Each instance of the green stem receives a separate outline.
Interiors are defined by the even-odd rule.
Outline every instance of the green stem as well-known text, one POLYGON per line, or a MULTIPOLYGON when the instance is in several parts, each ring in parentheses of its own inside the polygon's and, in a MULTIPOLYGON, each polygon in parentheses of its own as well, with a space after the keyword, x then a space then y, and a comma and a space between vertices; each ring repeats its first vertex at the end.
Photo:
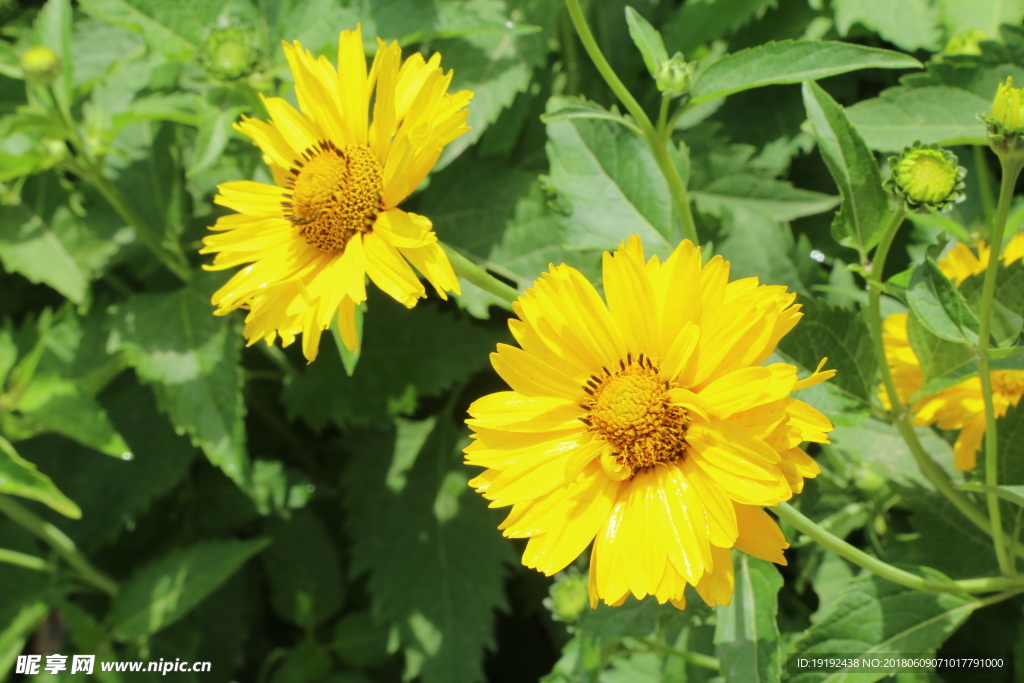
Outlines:
POLYGON ((71 114, 51 87, 47 88, 54 105, 60 116, 67 133, 68 139, 76 153, 77 171, 89 182, 93 185, 122 218, 133 228, 140 240, 168 269, 184 282, 188 282, 191 276, 187 263, 170 253, 162 246, 158 237, 132 207, 127 202, 119 191, 103 176, 102 172, 79 135, 71 114))
POLYGON ((992 182, 991 173, 986 158, 985 147, 980 145, 974 145, 974 163, 979 185, 981 201, 986 222, 992 224, 995 212, 995 203, 992 190, 992 182))
POLYGON ((563 12, 559 18, 559 35, 566 75, 565 93, 570 96, 579 94, 581 78, 578 50, 572 25, 571 19, 563 12))
POLYGON ((666 129, 668 118, 668 111, 671 98, 669 95, 663 95, 661 101, 657 126, 659 138, 663 141, 662 144, 670 138, 670 135, 666 129))
MULTIPOLYGON (((1016 182, 1024 164, 1019 159, 1008 159, 1004 157, 1002 161, 1002 177, 999 200, 990 238, 990 257, 983 281, 977 350, 977 359, 985 409, 986 429, 984 442, 985 454, 985 472, 986 484, 992 487, 998 487, 998 434, 991 382, 990 360, 988 354, 995 286, 1003 235, 1016 182)), ((986 494, 994 544, 999 565, 1004 574, 1015 574, 1014 566, 1010 560, 1003 534, 999 497, 990 492, 986 494)))
POLYGON ((511 303, 517 300, 520 294, 517 290, 502 282, 466 257, 457 249, 449 245, 442 243, 441 244, 456 274, 460 277, 503 300, 511 303))
POLYGON ((36 571, 53 573, 56 568, 51 564, 41 558, 31 555, 7 549, 0 548, 0 562, 6 563, 36 571))
POLYGON ((896 234, 907 214, 905 207, 901 206, 895 210, 885 228, 872 262, 869 283, 868 321, 876 358, 890 404, 889 416, 907 445, 918 466, 935 487, 970 520, 988 533, 992 533, 988 519, 950 480, 944 471, 924 449, 901 401, 885 355, 880 300, 882 292, 882 284, 887 257, 896 234))
POLYGON ((933 593, 981 593, 1003 591, 1024 591, 1024 577, 989 577, 959 580, 938 580, 925 578, 898 568, 864 552, 825 530, 784 501, 772 509, 777 516, 821 545, 853 563, 881 577, 912 589, 933 593))
POLYGON ((695 244, 700 244, 690 205, 687 189, 669 155, 666 145, 642 108, 618 77, 604 56, 587 24, 578 0, 566 0, 566 5, 577 33, 588 54, 599 72, 611 89, 640 127, 644 138, 651 150, 658 165, 668 184, 674 205, 682 223, 683 235, 695 244))
POLYGON ((649 651, 664 655, 678 657, 691 664, 714 671, 720 671, 720 663, 718 659, 701 653, 680 650, 654 640, 643 639, 643 642, 649 651))
POLYGON ((77 573, 85 582, 111 595, 117 594, 117 584, 93 566, 79 551, 72 540, 55 526, 37 516, 8 496, 0 495, 0 511, 31 533, 52 547, 77 573))

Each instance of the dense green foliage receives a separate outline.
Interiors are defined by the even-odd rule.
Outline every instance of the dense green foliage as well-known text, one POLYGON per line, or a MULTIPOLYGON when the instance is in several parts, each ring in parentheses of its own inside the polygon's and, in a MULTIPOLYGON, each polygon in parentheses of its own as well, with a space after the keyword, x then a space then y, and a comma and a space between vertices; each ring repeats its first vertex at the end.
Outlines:
MULTIPOLYGON (((551 263, 570 263, 599 284, 600 253, 639 233, 649 253, 668 254, 682 237, 679 210, 654 155, 590 62, 560 1, 550 0, 49 0, 0 6, 0 675, 6 681, 20 653, 96 654, 100 660, 180 659, 212 662, 211 673, 171 675, 182 681, 284 683, 600 681, 776 681, 786 677, 786 653, 1024 653, 1020 597, 990 607, 968 595, 919 593, 869 574, 783 525, 791 544, 786 568, 737 554, 734 604, 713 611, 693 593, 685 612, 649 600, 567 614, 553 603, 578 597, 587 557, 556 583, 518 565, 523 542, 504 539, 496 528, 503 516, 465 486, 474 473, 461 463, 465 410, 473 399, 504 387, 487 363, 496 342, 510 342, 508 304, 467 282, 455 300, 431 298, 409 311, 375 290, 367 303, 360 356, 341 356, 330 334, 309 366, 297 347, 245 346, 240 313, 216 318, 209 297, 230 273, 202 271, 201 238, 223 209, 212 203, 218 182, 271 179, 256 147, 230 127, 242 114, 264 117, 259 93, 295 98, 279 40, 293 40, 335 59, 339 30, 361 23, 371 55, 378 36, 444 59, 456 89, 472 89, 471 131, 448 146, 430 178, 403 207, 430 217, 439 238, 522 290, 551 263), (33 44, 51 47, 64 65, 50 87, 27 83, 18 60, 33 44)), ((981 275, 954 287, 933 265, 951 238, 985 237, 998 191, 998 167, 978 117, 1006 75, 1024 83, 1024 1, 1012 0, 628 0, 592 0, 586 12, 603 53, 652 120, 666 86, 655 67, 678 51, 698 66, 667 149, 688 189, 703 246, 731 261, 733 278, 751 276, 798 291, 806 316, 775 357, 812 372, 824 355, 840 374, 800 395, 838 425, 831 444, 810 451, 826 469, 793 503, 832 533, 918 575, 959 579, 996 573, 991 538, 958 514, 918 467, 878 402, 878 362, 861 314, 868 253, 880 240, 891 199, 882 187, 884 157, 916 141, 952 145, 967 173, 967 200, 947 215, 913 215, 890 250, 883 313, 912 310, 911 336, 929 388, 938 390, 975 373, 981 275), (975 28, 990 37, 969 54, 941 54, 946 42, 975 28)), ((1024 324, 1024 264, 999 274, 995 367, 1024 368, 1017 342, 1024 324)), ((1001 476, 1011 529, 1024 504, 1024 406, 1000 419, 1001 476)), ((952 468, 952 434, 920 428, 922 443, 958 485, 967 480, 952 468)), ((96 680, 158 680, 158 674, 105 674, 96 680)), ((1024 210, 1014 210, 1007 231, 1024 226, 1024 210)), ((905 674, 901 682, 939 680, 936 674, 905 674)), ((1001 680, 976 671, 970 681, 1001 680)))

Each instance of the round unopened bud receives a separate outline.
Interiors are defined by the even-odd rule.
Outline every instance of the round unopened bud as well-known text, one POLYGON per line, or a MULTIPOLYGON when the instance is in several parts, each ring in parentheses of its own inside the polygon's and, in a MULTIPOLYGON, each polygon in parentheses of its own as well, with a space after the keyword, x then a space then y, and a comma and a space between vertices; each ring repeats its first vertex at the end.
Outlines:
POLYGON ((694 64, 685 60, 682 54, 677 52, 672 57, 661 64, 658 69, 655 78, 659 91, 675 96, 684 94, 691 88, 694 71, 694 64))
POLYGON ((957 164, 957 157, 951 152, 936 145, 924 145, 917 142, 912 146, 905 148, 900 155, 889 159, 891 174, 885 184, 887 189, 895 195, 904 199, 909 209, 921 213, 944 212, 965 198, 964 191, 966 170, 957 164))
POLYGON ((209 75, 215 78, 225 80, 234 80, 250 75, 257 63, 259 54, 253 42, 253 36, 246 30, 236 27, 230 27, 212 30, 202 51, 201 59, 209 75))
POLYGON ((965 55, 978 55, 982 54, 980 45, 980 41, 987 39, 987 33, 979 29, 968 29, 968 30, 953 36, 947 43, 943 50, 943 54, 948 56, 965 55))
POLYGON ((999 86, 989 113, 978 116, 986 124, 990 145, 997 154, 1002 157, 1009 155, 1020 156, 1024 155, 1024 97, 1022 97, 1022 89, 1014 88, 1012 77, 1007 77, 1006 81, 999 86))
POLYGON ((587 579, 574 569, 574 567, 556 576, 554 581, 549 590, 549 598, 545 599, 544 603, 552 613, 553 619, 568 623, 575 623, 583 611, 589 604, 589 591, 587 579))
POLYGON ((866 493, 872 494, 878 491, 885 483, 885 479, 872 470, 862 467, 855 472, 854 481, 857 488, 866 493))
POLYGON ((34 46, 21 55, 20 64, 21 68, 24 73, 26 80, 43 85, 49 85, 57 79, 63 70, 62 60, 51 48, 43 46, 34 46))

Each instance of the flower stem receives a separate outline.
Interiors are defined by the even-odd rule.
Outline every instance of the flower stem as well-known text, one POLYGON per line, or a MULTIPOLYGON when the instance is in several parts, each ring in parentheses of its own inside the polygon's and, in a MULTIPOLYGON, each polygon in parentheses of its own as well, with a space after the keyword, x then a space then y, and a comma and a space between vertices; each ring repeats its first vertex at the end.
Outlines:
POLYGON ((946 474, 925 450, 912 424, 906 408, 902 404, 890 369, 885 354, 880 303, 883 275, 887 257, 895 236, 907 213, 905 207, 900 206, 891 214, 873 258, 869 282, 868 322, 876 358, 889 401, 890 409, 888 414, 908 447, 918 466, 935 487, 971 521, 988 533, 992 534, 992 527, 984 514, 962 492, 957 489, 946 474))
POLYGON ((990 170, 986 160, 985 147, 980 145, 974 145, 974 161, 975 171, 977 175, 984 216, 988 222, 992 222, 994 217, 995 209, 995 203, 992 190, 992 180, 990 170))
POLYGON ((102 172, 79 135, 71 114, 51 86, 48 86, 49 95, 60 116, 69 141, 76 154, 77 170, 88 182, 92 184, 115 210, 133 229, 140 240, 158 259, 168 269, 184 282, 188 282, 191 275, 190 269, 180 254, 172 254, 160 244, 160 240, 133 208, 128 204, 118 189, 103 176, 102 172))
POLYGON ((578 0, 566 0, 566 5, 577 33, 589 56, 608 85, 640 127, 644 138, 668 184, 673 203, 682 223, 683 235, 695 244, 700 244, 690 205, 687 189, 669 155, 666 143, 636 100, 617 76, 604 56, 587 24, 578 0))
POLYGON ((72 540, 55 526, 42 519, 6 495, 0 495, 0 512, 52 547, 77 573, 85 582, 111 595, 117 594, 117 584, 92 565, 77 548, 72 540))
MULTIPOLYGON (((985 472, 986 484, 993 487, 998 486, 998 436, 991 381, 990 361, 988 353, 995 286, 1004 230, 1017 179, 1024 166, 1019 158, 1001 158, 1002 176, 999 200, 990 236, 991 254, 983 280, 977 353, 977 359, 982 389, 986 421, 985 446, 985 472)), ((1004 574, 1015 575, 1015 563, 1011 562, 1003 536, 999 497, 990 492, 986 494, 994 544, 1000 568, 1004 574)))
POLYGON ((441 244, 456 274, 471 283, 490 293, 504 301, 511 303, 517 300, 520 295, 518 291, 493 276, 462 254, 460 250, 447 244, 441 244))
POLYGON ((912 589, 933 593, 981 593, 1003 591, 1024 591, 1024 577, 988 577, 959 580, 939 580, 925 578, 894 566, 864 552, 825 530, 784 501, 772 509, 777 516, 821 545, 853 563, 881 577, 912 589))

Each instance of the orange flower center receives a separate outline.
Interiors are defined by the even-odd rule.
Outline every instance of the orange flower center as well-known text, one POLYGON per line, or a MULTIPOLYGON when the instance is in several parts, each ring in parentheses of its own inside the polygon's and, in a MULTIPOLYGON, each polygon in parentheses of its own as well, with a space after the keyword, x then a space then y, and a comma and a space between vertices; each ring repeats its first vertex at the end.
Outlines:
POLYGON ((303 152, 303 160, 296 160, 284 184, 291 192, 285 194, 286 201, 282 202, 285 217, 300 229, 300 233, 308 243, 325 251, 335 253, 342 252, 350 239, 360 232, 368 232, 382 207, 383 177, 382 168, 368 148, 355 145, 346 145, 340 148, 329 141, 322 141, 303 152))
POLYGON ((688 421, 685 409, 668 403, 668 393, 672 385, 659 377, 658 367, 641 353, 635 363, 630 353, 626 361, 620 361, 620 370, 612 374, 604 367, 604 376, 592 375, 584 390, 592 397, 580 405, 589 414, 579 419, 608 444, 612 446, 618 465, 628 468, 634 477, 638 472, 660 463, 674 462, 685 456, 685 434, 688 421))
POLYGON ((992 388, 994 394, 1003 394, 1013 405, 1017 404, 1024 393, 1024 371, 1018 370, 1003 370, 991 372, 992 388))

